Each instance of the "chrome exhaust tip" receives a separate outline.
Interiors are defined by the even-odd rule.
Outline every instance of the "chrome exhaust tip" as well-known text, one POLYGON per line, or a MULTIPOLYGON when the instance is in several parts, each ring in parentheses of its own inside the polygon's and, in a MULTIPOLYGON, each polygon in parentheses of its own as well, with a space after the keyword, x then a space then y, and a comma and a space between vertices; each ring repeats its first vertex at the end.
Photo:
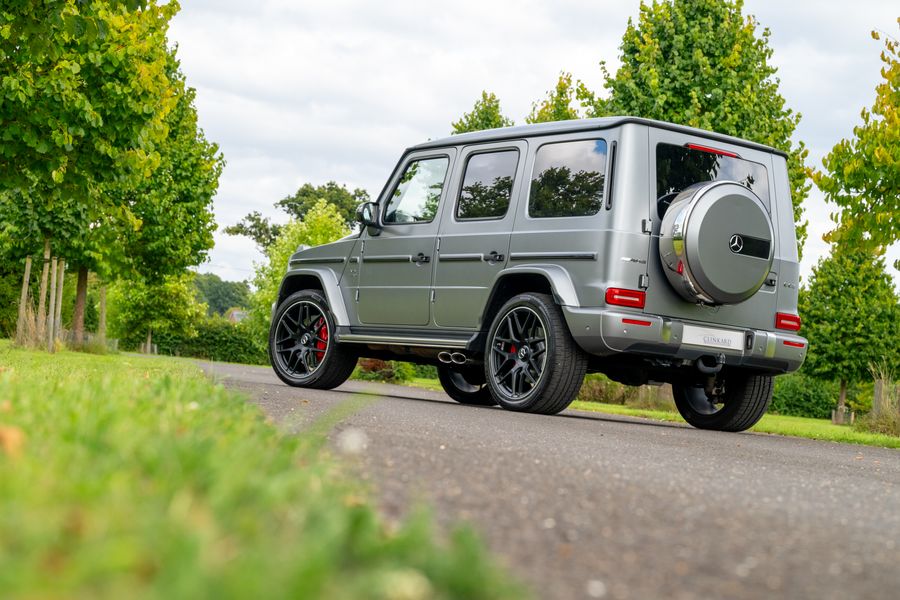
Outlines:
POLYGON ((438 353, 437 357, 440 362, 447 364, 449 364, 453 362, 452 354, 447 351, 442 351, 438 353))
POLYGON ((455 352, 451 354, 451 359, 454 364, 460 364, 460 365, 468 363, 468 357, 464 354, 460 352, 455 352))

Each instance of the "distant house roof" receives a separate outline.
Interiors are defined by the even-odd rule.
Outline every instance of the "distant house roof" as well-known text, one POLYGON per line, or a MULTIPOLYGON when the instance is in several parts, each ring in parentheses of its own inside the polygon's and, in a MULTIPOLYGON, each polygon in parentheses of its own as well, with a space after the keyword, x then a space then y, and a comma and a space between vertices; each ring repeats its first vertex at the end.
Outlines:
POLYGON ((416 150, 478 143, 564 133, 607 129, 628 123, 634 123, 700 136, 754 149, 778 154, 787 157, 786 153, 769 146, 714 132, 686 126, 648 119, 626 116, 612 116, 599 118, 581 119, 532 124, 464 133, 426 142, 413 146, 408 150, 416 150))

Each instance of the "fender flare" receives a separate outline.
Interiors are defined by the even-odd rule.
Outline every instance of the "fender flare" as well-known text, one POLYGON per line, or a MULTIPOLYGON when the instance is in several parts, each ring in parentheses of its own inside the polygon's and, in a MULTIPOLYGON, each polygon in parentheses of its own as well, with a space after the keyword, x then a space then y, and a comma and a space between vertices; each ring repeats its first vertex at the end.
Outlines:
POLYGON ((498 273, 494 283, 494 288, 505 276, 520 274, 535 274, 543 276, 549 281, 554 298, 558 304, 565 306, 580 306, 575 287, 568 272, 562 266, 551 264, 527 264, 506 268, 498 273))
POLYGON ((278 291, 278 300, 273 308, 273 315, 278 303, 283 297, 286 283, 295 277, 304 276, 311 276, 316 278, 320 284, 336 323, 339 326, 350 326, 350 321, 341 291, 338 283, 338 279, 334 271, 328 268, 311 268, 290 269, 283 278, 278 291))

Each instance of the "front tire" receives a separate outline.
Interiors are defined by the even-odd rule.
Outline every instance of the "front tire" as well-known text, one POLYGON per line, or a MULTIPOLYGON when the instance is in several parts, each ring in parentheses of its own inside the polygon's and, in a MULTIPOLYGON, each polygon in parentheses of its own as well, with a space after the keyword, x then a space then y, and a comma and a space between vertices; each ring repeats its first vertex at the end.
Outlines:
POLYGON ((277 308, 270 328, 268 348, 271 362, 276 375, 289 386, 319 389, 331 389, 340 385, 349 378, 357 362, 357 354, 334 340, 335 322, 326 300, 320 292, 312 290, 303 290, 288 297, 277 308))
POLYGON ((687 384, 673 384, 672 388, 675 404, 683 418, 695 428, 721 431, 738 432, 748 429, 757 423, 766 412, 771 401, 773 392, 773 377, 769 375, 748 374, 733 372, 724 379, 724 393, 710 397, 703 387, 687 384))
POLYGON ((470 367, 457 367, 446 365, 439 365, 437 369, 439 381, 447 394, 454 400, 462 404, 484 406, 493 406, 497 404, 492 395, 485 381, 483 373, 479 369, 470 367))
POLYGON ((505 409, 540 414, 556 414, 567 408, 576 396, 583 382, 587 367, 587 356, 573 340, 561 311, 550 295, 538 293, 523 293, 512 298, 499 310, 490 328, 485 355, 485 377, 494 399, 505 409))

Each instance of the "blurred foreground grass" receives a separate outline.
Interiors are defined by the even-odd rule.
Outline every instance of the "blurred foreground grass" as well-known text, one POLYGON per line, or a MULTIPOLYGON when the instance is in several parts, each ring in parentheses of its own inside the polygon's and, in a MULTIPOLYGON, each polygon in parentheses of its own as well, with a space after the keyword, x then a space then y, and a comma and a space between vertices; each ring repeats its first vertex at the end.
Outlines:
POLYGON ((16 349, 0 340, 0 594, 5 598, 377 598, 410 600, 420 598, 519 598, 524 591, 500 571, 471 532, 459 529, 440 541, 424 512, 395 527, 388 527, 371 507, 366 493, 324 449, 322 430, 299 436, 283 436, 241 397, 207 381, 191 363, 169 359, 122 356, 97 356, 66 352, 53 355, 16 349))

